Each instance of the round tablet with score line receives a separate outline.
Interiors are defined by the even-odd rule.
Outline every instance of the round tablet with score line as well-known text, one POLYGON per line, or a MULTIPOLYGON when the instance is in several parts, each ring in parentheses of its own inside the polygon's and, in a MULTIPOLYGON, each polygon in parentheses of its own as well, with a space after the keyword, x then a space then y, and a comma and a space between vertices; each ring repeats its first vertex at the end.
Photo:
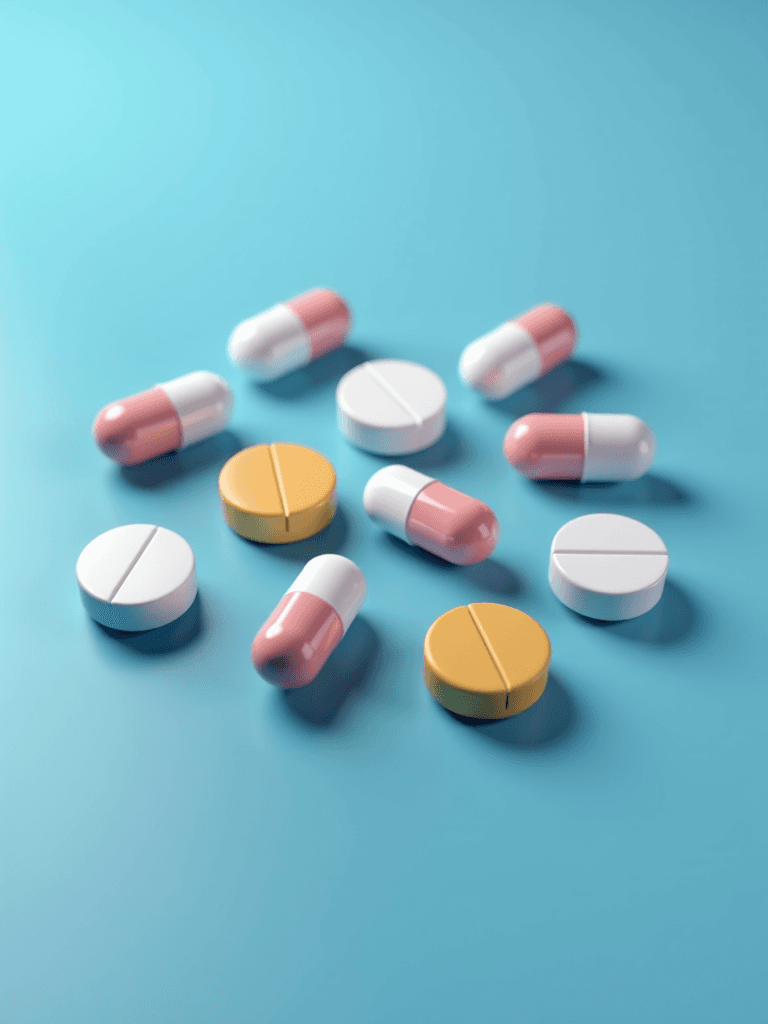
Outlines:
POLYGON ((230 527, 243 538, 262 543, 275 544, 299 541, 317 534, 331 522, 336 510, 336 476, 331 462, 317 451, 301 445, 286 443, 254 445, 237 453, 224 466, 219 477, 219 490, 224 518, 230 527))
POLYGON ((486 719, 503 719, 524 711, 539 699, 547 683, 551 651, 549 639, 537 621, 518 609, 496 603, 474 603, 452 609, 438 618, 428 630, 424 644, 424 676, 427 687, 440 704, 452 712, 467 717, 486 719))
POLYGON ((663 541, 650 527, 629 517, 615 514, 600 513, 582 516, 568 522, 555 535, 550 553, 549 580, 551 589, 563 604, 584 616, 605 621, 618 621, 637 617, 654 607, 662 596, 669 563, 667 549, 663 541))
POLYGON ((175 620, 190 608, 197 594, 194 553, 187 541, 175 532, 150 524, 131 524, 115 528, 98 536, 83 549, 76 566, 76 575, 83 603, 90 616, 103 625, 122 631, 139 632, 163 626, 175 620))
POLYGON ((434 371, 419 364, 402 360, 381 359, 362 363, 349 371, 340 379, 336 394, 339 429, 352 443, 365 450, 380 455, 403 455, 423 450, 437 441, 445 431, 445 408, 447 395, 444 383, 434 371))

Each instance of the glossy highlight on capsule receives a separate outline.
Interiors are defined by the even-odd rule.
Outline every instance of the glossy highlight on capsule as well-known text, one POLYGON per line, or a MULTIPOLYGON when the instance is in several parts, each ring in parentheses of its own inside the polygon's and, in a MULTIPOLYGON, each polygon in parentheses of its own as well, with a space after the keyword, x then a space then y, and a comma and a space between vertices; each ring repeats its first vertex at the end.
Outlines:
POLYGON ((368 481, 363 496, 364 509, 372 519, 390 533, 451 563, 461 565, 475 564, 484 560, 492 553, 498 541, 499 527, 495 515, 487 505, 428 476, 403 465, 390 465, 376 472, 368 481))
POLYGON ((104 454, 121 465, 135 465, 195 443, 220 432, 226 427, 232 411, 233 399, 229 386, 217 375, 206 371, 197 371, 106 406, 97 416, 93 429, 94 439, 104 454))
POLYGON ((545 304, 534 308, 516 319, 505 323, 493 331, 473 342, 465 348, 460 358, 459 373, 465 384, 492 400, 502 399, 542 376, 570 356, 577 341, 577 329, 574 321, 566 311, 554 305, 545 304))
POLYGON ((365 598, 366 590, 365 578, 355 563, 339 554, 323 554, 309 561, 255 637, 251 651, 252 662, 256 670, 266 681, 284 689, 293 689, 307 685, 315 678, 354 620, 365 598))
POLYGON ((626 414, 549 414, 533 413, 519 419, 509 428, 504 441, 504 455, 510 464, 528 478, 540 480, 569 480, 585 482, 613 482, 639 479, 649 468, 655 455, 655 438, 649 427, 638 417, 626 414))
POLYGON ((347 337, 351 321, 351 314, 348 306, 340 296, 328 289, 318 288, 275 306, 239 324, 229 339, 228 350, 231 360, 257 380, 264 382, 276 379, 341 346, 347 337))

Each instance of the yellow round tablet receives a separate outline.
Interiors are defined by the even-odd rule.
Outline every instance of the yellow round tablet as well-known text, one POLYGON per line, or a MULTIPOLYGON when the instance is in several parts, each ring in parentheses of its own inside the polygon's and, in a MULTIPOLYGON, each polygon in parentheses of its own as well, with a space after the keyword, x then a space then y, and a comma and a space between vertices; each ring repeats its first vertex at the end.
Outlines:
POLYGON ((336 511, 336 478, 333 466, 324 456, 311 448, 289 443, 260 444, 243 450, 228 460, 219 475, 219 489, 224 517, 231 528, 245 538, 263 543, 288 543, 312 537, 330 523, 336 511))
POLYGON ((549 638, 538 622, 523 612, 508 606, 494 603, 475 603, 452 609, 438 618, 428 630, 424 644, 424 674, 426 685, 438 702, 451 711, 464 716, 485 719, 501 719, 520 713, 536 702, 543 692, 547 681, 551 652, 549 638))

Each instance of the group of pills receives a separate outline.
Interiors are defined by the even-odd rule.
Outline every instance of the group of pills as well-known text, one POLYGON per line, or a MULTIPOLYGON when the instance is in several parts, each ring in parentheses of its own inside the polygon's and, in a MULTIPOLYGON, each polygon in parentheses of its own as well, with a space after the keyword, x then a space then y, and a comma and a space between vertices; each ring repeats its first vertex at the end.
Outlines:
MULTIPOLYGON (((551 650, 544 628, 524 612, 503 604, 477 603, 448 610, 431 625, 424 642, 424 679, 430 691, 449 711, 472 717, 498 719, 522 712, 541 696, 547 681, 551 650)), ((172 622, 190 608, 197 594, 194 554, 185 540, 169 529, 134 523, 111 530, 89 542, 75 569, 84 605, 96 622, 123 631, 149 630, 172 622)), ((661 598, 668 566, 667 547, 653 530, 632 518, 596 513, 568 521, 552 540, 549 585, 565 606, 601 621, 627 619, 647 612, 661 598)), ((318 534, 336 513, 336 475, 330 461, 310 447, 280 442, 244 448, 226 462, 218 479, 224 519, 237 534, 260 544, 292 543, 318 534)), ((264 679, 283 688, 301 687, 314 679, 357 615, 367 593, 364 575, 352 560, 330 552, 310 560, 256 635, 251 650, 253 665, 264 679)), ((647 471, 656 452, 653 432, 632 415, 586 414, 530 414, 512 423, 504 440, 504 456, 514 468, 531 479, 586 481, 633 480, 647 471)), ((354 445, 381 456, 398 456, 420 451, 435 443, 445 431, 446 388, 437 373, 414 362, 383 359, 364 362, 341 377, 336 394, 339 429, 354 445)), ((390 533, 456 565, 476 564, 491 555, 500 534, 496 516, 487 505, 405 465, 390 464, 374 473, 364 489, 363 506, 371 519, 390 533)), ((198 371, 104 407, 94 423, 94 438, 103 452, 121 465, 134 465, 202 440, 226 428, 233 406, 230 387, 216 374, 198 371)), ((228 348, 231 361, 260 381, 274 380, 342 345, 348 334, 351 316, 344 300, 327 289, 316 289, 243 322, 232 333, 228 348)), ((554 305, 542 305, 469 344, 460 357, 459 374, 467 385, 494 401, 506 397, 569 358, 576 341, 576 327, 569 315, 554 305)))

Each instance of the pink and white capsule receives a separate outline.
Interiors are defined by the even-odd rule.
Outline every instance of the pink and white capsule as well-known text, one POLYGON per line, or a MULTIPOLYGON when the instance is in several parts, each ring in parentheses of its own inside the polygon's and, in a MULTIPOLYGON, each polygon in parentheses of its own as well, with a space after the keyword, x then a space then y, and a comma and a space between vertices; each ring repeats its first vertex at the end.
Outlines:
POLYGON ((473 342, 465 348, 460 358, 459 369, 460 376, 467 385, 493 400, 503 399, 543 375, 570 356, 576 344, 577 328, 569 314, 557 306, 546 304, 534 308, 516 319, 505 323, 490 333, 473 342))
POLYGON ((403 465, 390 465, 378 471, 370 478, 363 495, 364 507, 371 519, 390 533, 447 561, 461 565, 477 564, 487 558, 495 548, 500 533, 496 516, 487 505, 428 476, 403 465))
POLYGON ((655 437, 649 427, 637 417, 626 414, 545 414, 535 413, 524 416, 513 423, 505 436, 504 453, 508 463, 530 479, 555 480, 571 480, 585 482, 608 482, 634 480, 640 477, 649 469, 655 454, 655 437))
POLYGON ((226 426, 232 412, 233 398, 229 387, 218 375, 205 371, 197 371, 106 406, 97 416, 93 429, 94 438, 104 454, 122 465, 134 465, 190 445, 222 431, 226 426))
POLYGON ((353 561, 337 554, 323 554, 309 561, 255 637, 251 652, 254 667, 266 681, 285 689, 303 687, 314 679, 353 621, 363 603, 366 593, 365 577, 353 561))
POLYGON ((349 331, 351 316, 348 306, 341 297, 330 290, 319 288, 310 291, 248 319, 237 326, 229 339, 228 352, 232 361, 259 381, 269 381, 280 377, 341 346, 349 331))

